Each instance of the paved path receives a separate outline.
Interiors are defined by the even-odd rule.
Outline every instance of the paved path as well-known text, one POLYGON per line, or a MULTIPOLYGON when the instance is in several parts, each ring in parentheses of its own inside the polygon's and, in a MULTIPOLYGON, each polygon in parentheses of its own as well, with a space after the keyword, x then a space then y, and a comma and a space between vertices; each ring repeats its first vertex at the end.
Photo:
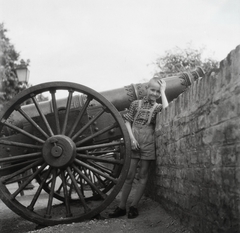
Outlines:
MULTIPOLYGON (((28 232, 49 233, 59 232, 70 233, 78 232, 93 233, 97 233, 101 232, 106 233, 124 232, 151 233, 189 233, 191 232, 181 225, 177 219, 173 219, 160 205, 159 203, 155 202, 148 198, 143 197, 139 205, 139 216, 135 219, 129 220, 126 216, 116 219, 109 219, 107 214, 113 210, 119 201, 120 194, 118 194, 116 198, 101 214, 101 219, 96 219, 78 223, 58 225, 37 230, 37 225, 22 218, 12 211, 0 200, 0 233, 24 233, 28 232)), ((34 190, 26 190, 24 196, 19 196, 23 202, 27 201, 34 194, 34 190)), ((47 195, 41 195, 39 202, 43 203, 45 206, 47 199, 47 195)), ((13 189, 16 184, 12 184, 13 189)), ((132 193, 129 199, 131 199, 133 192, 132 193)))

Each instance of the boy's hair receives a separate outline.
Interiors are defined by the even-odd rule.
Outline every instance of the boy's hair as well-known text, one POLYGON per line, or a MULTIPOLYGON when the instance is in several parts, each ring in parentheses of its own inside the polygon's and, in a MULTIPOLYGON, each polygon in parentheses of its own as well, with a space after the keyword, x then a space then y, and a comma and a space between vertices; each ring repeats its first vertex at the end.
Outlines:
POLYGON ((159 74, 155 74, 149 81, 147 87, 149 87, 150 83, 155 82, 153 83, 158 83, 158 80, 162 78, 161 77, 159 74))

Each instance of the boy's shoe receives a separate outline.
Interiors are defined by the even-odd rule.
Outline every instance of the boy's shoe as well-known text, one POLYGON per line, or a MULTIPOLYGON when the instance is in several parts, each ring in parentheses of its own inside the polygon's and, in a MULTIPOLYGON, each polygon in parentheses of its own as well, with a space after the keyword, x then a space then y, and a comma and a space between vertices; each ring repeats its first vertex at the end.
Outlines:
POLYGON ((118 207, 114 210, 114 212, 109 214, 110 219, 111 218, 115 218, 126 215, 126 209, 122 209, 118 207))
POLYGON ((133 206, 130 206, 128 214, 128 218, 131 219, 136 218, 138 215, 138 209, 133 206))

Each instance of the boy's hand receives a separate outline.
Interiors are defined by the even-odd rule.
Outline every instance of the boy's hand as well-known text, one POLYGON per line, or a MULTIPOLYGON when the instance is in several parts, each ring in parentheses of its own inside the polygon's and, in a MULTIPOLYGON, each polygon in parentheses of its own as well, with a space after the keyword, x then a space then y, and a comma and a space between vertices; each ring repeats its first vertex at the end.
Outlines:
POLYGON ((139 144, 136 139, 132 139, 131 142, 131 146, 132 150, 139 150, 140 148, 139 144))
POLYGON ((161 79, 159 81, 158 79, 159 86, 160 84, 160 91, 165 91, 166 87, 166 83, 165 80, 161 79))

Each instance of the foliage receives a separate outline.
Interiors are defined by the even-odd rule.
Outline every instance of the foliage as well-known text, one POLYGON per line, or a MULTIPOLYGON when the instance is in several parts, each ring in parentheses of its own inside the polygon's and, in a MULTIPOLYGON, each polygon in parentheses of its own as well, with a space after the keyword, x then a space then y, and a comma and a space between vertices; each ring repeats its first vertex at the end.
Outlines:
POLYGON ((182 49, 178 47, 177 47, 172 50, 169 50, 164 53, 166 54, 162 56, 157 59, 156 62, 157 67, 160 69, 160 73, 165 76, 171 76, 175 74, 176 73, 183 72, 187 72, 193 70, 197 67, 200 66, 206 73, 210 72, 210 71, 218 68, 219 64, 218 62, 211 58, 208 58, 202 59, 202 55, 204 51, 204 49, 203 48, 199 49, 194 49, 190 46, 186 47, 188 48, 182 49))
MULTIPOLYGON (((6 35, 7 31, 4 27, 4 23, 0 24, 0 83, 1 81, 0 86, 0 90, 3 94, 1 97, 1 102, 5 102, 9 100, 15 96, 16 94, 25 89, 28 87, 28 83, 22 83, 18 81, 15 71, 16 67, 21 64, 19 64, 20 53, 16 51, 14 46, 15 45, 11 44, 10 40, 6 35)), ((30 60, 27 60, 24 64, 29 65, 30 60)), ((21 62, 25 62, 22 59, 21 62)))

